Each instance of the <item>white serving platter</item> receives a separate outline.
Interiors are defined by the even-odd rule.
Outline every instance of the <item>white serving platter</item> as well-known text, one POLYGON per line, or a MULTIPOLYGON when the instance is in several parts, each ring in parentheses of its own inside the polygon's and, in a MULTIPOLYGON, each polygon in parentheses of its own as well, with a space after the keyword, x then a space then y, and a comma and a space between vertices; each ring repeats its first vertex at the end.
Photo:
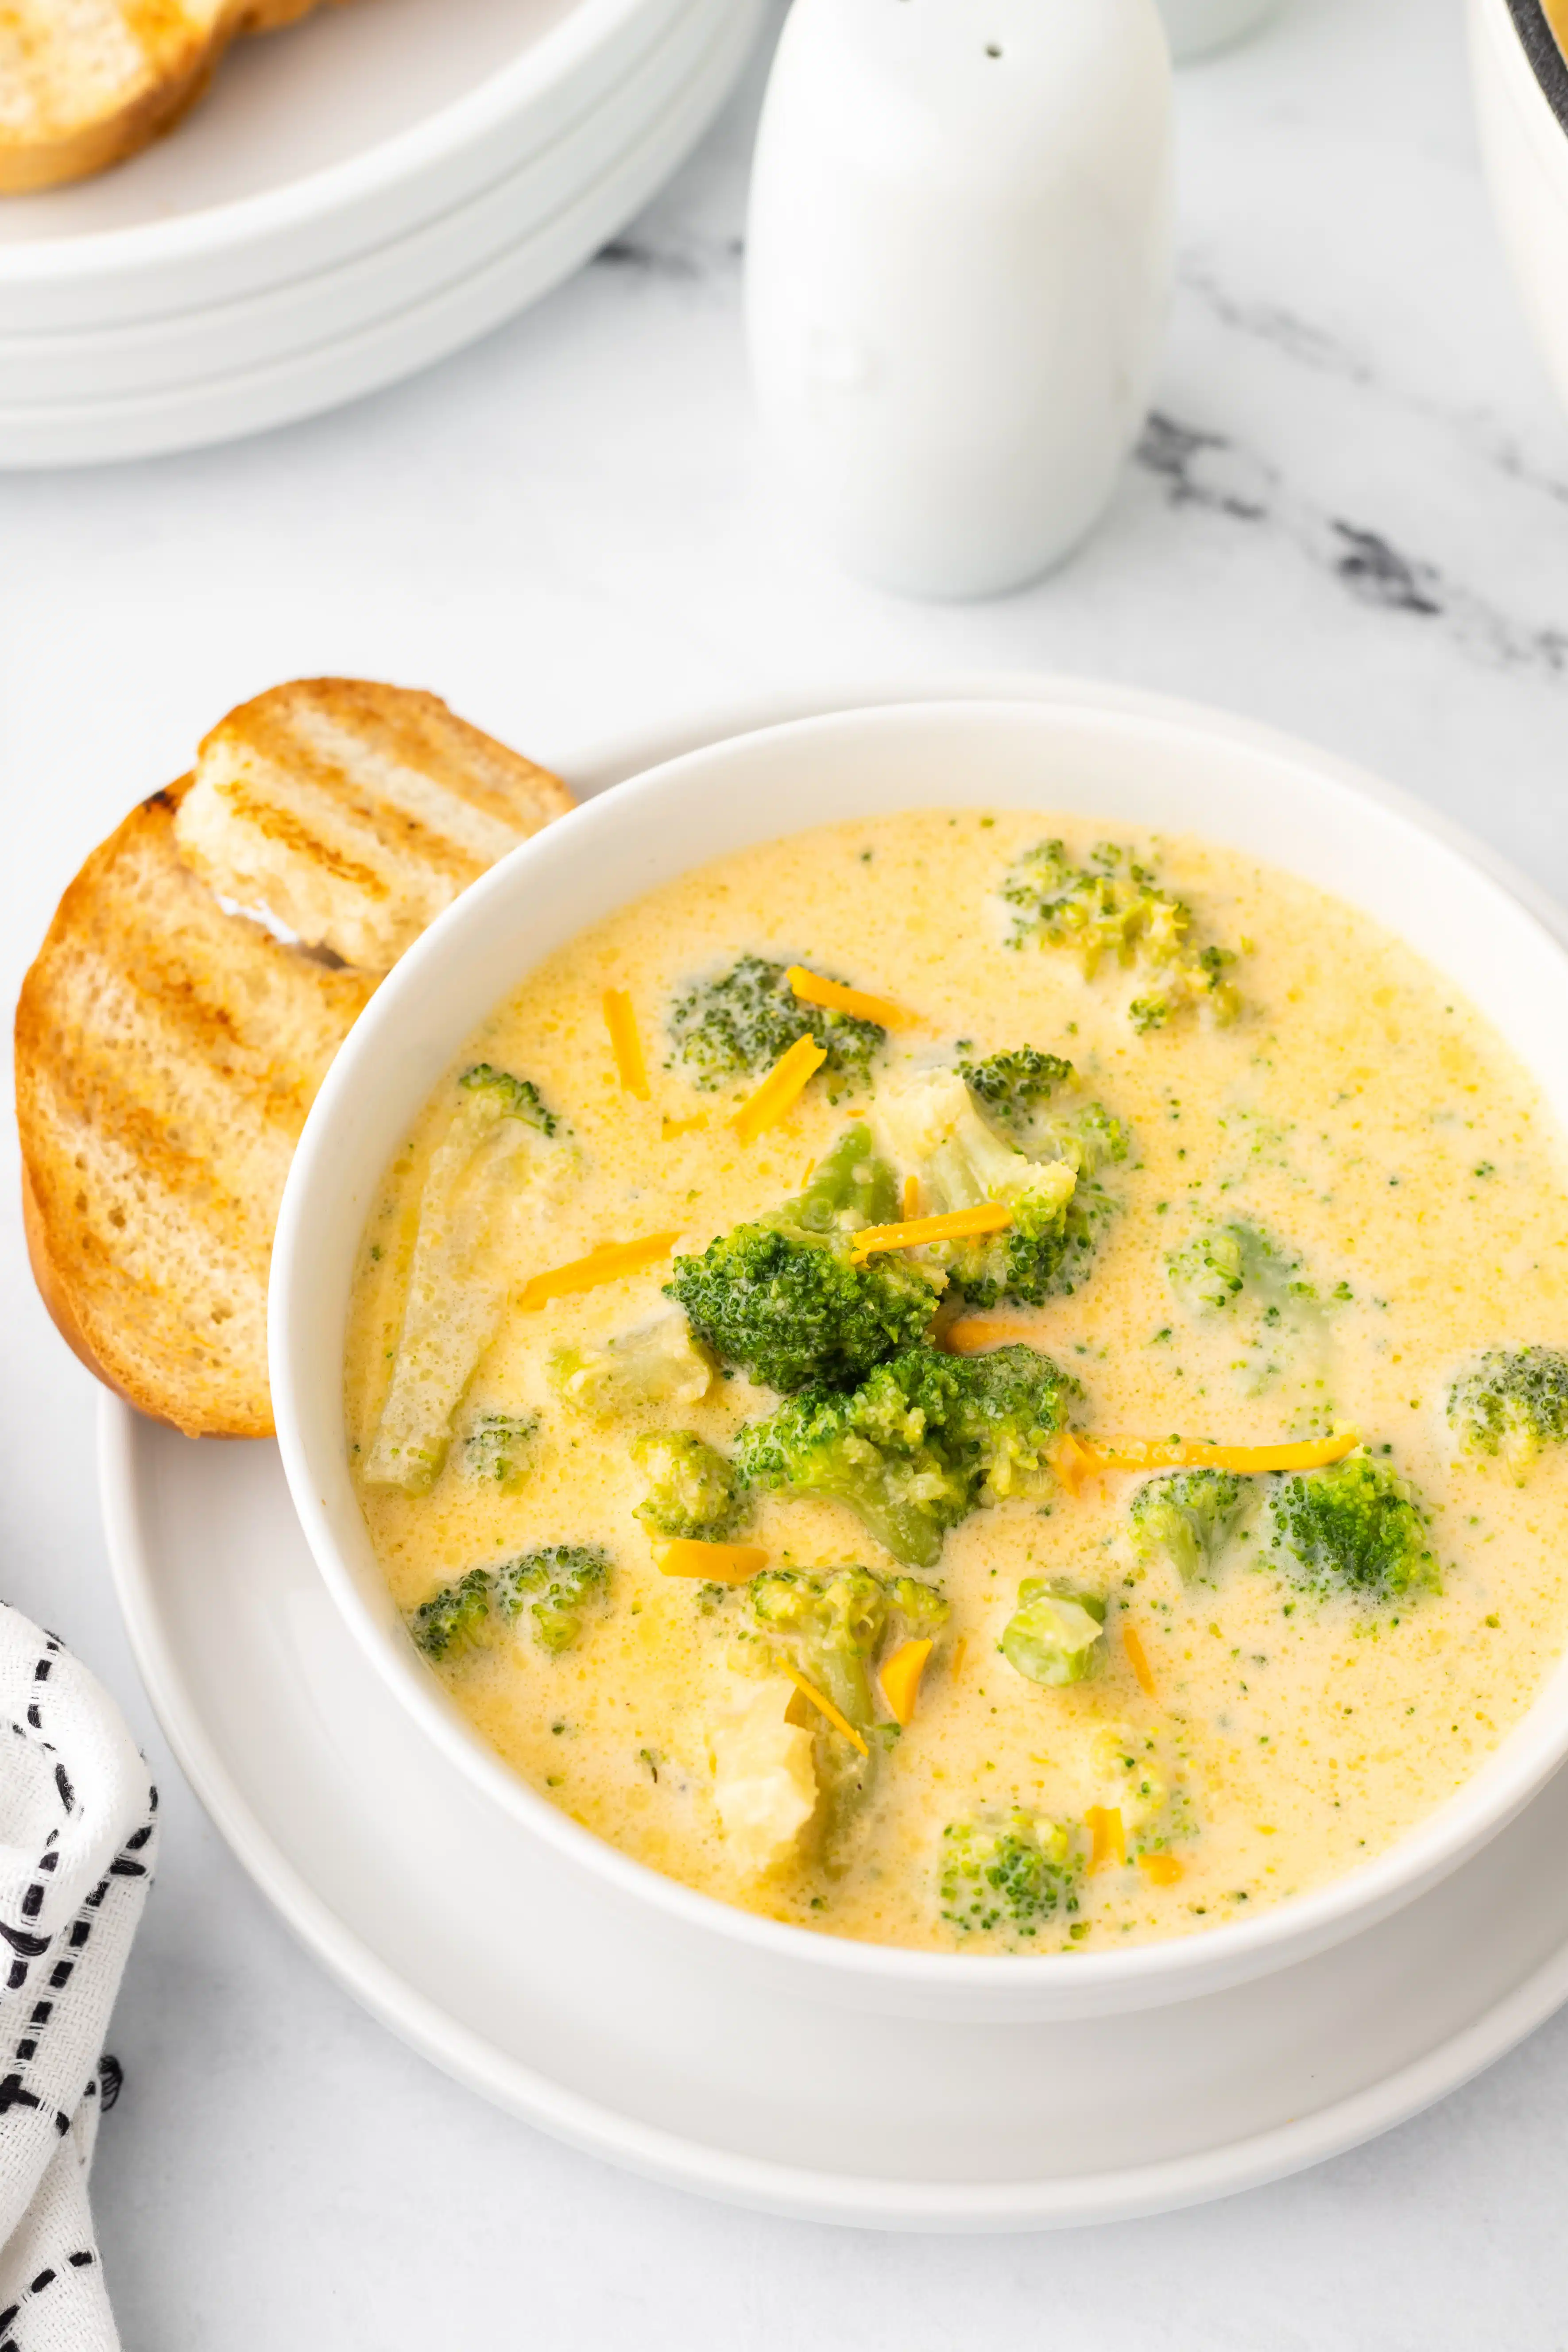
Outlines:
POLYGON ((77 186, 0 200, 0 331, 12 334, 89 329, 222 302, 317 271, 402 235, 482 192, 584 117, 680 14, 680 0, 363 0, 232 49, 205 102, 166 139, 124 166, 77 186))
MULTIPOLYGON (((632 1939, 613 1898, 518 1826, 424 1738, 352 1641, 314 1571, 271 1444, 193 1444, 105 1399, 100 1430, 103 1506, 114 1576, 139 1665, 176 1757, 241 1862, 319 1960, 396 2034, 488 2098, 577 2146, 668 2182, 800 2218, 891 2228, 1003 2231, 1133 2217, 1252 2187, 1333 2155, 1415 2114, 1501 2054, 1568 1999, 1568 1874, 1540 1865, 1568 1836, 1568 1774, 1562 1774, 1478 1856, 1388 1921, 1304 1964, 1218 1996, 1068 2025, 929 2026, 696 1978, 675 1964, 650 1916, 632 1939)), ((681 749, 815 709, 920 698, 1054 697, 1176 714, 1226 739, 1279 748, 1264 730, 1114 690, 993 677, 835 694, 728 712, 563 766, 583 790, 600 789, 681 749)), ((1568 926, 1534 891, 1465 845, 1563 936, 1568 926)), ((1291 751, 1385 799, 1386 790, 1295 745, 1291 751)))
POLYGON ((682 162, 731 90, 759 31, 763 0, 684 0, 672 22, 586 119, 507 178, 420 228, 328 270, 217 307, 83 333, 0 337, 0 467, 17 468, 108 462, 194 446, 286 424, 383 386, 444 357, 548 291, 626 225, 682 162))

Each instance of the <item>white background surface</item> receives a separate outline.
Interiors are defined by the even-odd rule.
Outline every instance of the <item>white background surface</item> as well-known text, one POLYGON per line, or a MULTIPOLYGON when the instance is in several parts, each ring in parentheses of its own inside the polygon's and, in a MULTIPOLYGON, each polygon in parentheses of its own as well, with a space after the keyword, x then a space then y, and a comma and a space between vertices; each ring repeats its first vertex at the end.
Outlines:
MULTIPOLYGON (((1182 278, 1159 402, 1171 425, 1130 472, 1108 527, 1065 573, 1008 604, 956 610, 907 606, 836 578, 798 539, 753 438, 738 341, 739 236, 752 96, 621 246, 524 320, 409 387, 253 446, 95 475, 0 481, 0 951, 11 996, 68 873, 133 799, 182 770, 201 730, 243 696, 289 674, 333 668, 427 685, 541 759, 712 698, 831 677, 1015 666, 1078 668, 1212 699, 1311 735, 1443 805, 1568 897, 1568 425, 1550 404, 1502 277, 1477 174, 1457 0, 1293 0, 1252 47, 1184 76, 1182 278)), ((518 2344, 544 2352, 779 2352, 801 2345, 896 2352, 1047 2341, 1066 2352, 1559 2351, 1568 2340, 1568 2015, 1427 2117, 1321 2171, 1210 2210, 1088 2233, 997 2241, 880 2239, 737 2215, 623 2179, 491 2113, 398 2048, 303 1960, 223 1851, 162 1750, 114 1617, 95 1515, 91 1393, 33 1299, 8 1186, 0 1260, 2 1590, 63 1633, 113 1685, 157 1760, 169 1813, 162 1874, 112 2034, 128 2086, 100 2140, 96 2205, 128 2352, 381 2352, 518 2344)))

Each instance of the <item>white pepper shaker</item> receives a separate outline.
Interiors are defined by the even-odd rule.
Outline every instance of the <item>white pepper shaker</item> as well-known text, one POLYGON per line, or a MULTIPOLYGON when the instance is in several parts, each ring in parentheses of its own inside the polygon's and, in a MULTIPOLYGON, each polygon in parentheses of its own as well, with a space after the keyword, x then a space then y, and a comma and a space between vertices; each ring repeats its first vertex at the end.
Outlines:
POLYGON ((763 109, 752 178, 747 251, 747 327, 760 413, 807 509, 847 568, 910 594, 957 598, 999 593, 1027 582, 1063 558, 1100 518, 1147 409, 1170 289, 1173 220, 1171 62, 1153 0, 796 0, 783 33, 763 109))

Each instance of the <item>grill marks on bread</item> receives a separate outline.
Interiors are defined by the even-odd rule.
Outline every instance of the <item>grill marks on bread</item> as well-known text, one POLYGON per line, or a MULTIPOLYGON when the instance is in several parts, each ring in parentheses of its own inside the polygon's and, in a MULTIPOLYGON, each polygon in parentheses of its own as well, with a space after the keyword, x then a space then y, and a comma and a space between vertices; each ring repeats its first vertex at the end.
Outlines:
POLYGON ((217 892, 240 905, 262 907, 301 940, 365 969, 383 972, 458 892, 505 853, 572 803, 557 778, 456 718, 437 697, 352 681, 318 679, 275 690, 231 714, 202 744, 195 785, 179 812, 180 850, 217 892))
POLYGON ((0 193, 22 193, 86 176, 135 153, 169 128, 203 93, 229 40, 241 34, 279 27, 309 13, 319 0, 0 0, 0 193))
POLYGON ((16 1091, 28 1244, 39 1286, 60 1330, 88 1366, 141 1408, 192 1434, 268 1435, 272 1428, 266 1349, 266 1287, 279 1201, 305 1116, 340 1043, 395 953, 492 858, 572 802, 557 780, 455 718, 435 697, 353 681, 315 681, 277 688, 233 714, 203 745, 198 775, 153 796, 91 855, 66 892, 23 989, 16 1017, 16 1091), (269 911, 331 955, 285 944, 261 924, 220 904, 218 894, 269 911))

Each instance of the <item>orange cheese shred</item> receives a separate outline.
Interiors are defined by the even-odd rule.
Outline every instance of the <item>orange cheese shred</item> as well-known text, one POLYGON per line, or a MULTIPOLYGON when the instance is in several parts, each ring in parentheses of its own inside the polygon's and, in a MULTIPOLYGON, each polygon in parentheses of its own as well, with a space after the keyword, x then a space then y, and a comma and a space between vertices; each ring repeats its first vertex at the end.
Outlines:
POLYGON ((647 1236, 637 1241, 603 1245, 584 1257, 531 1277, 518 1293, 517 1305, 523 1309, 533 1310, 553 1298, 583 1292, 636 1272, 668 1255, 679 1235, 677 1231, 647 1236))
POLYGON ((798 965, 788 967, 786 977, 797 1000, 841 1013, 890 1030, 922 1027, 926 1025, 918 1015, 896 1003, 832 981, 798 965))
POLYGON ((995 1348, 1012 1344, 1039 1345, 1043 1337, 1041 1321, 1037 1318, 988 1316, 960 1316, 936 1335, 936 1343, 945 1351, 961 1356, 976 1355, 995 1348))
POLYGON ((603 1011, 623 1089, 644 1102, 651 1097, 641 1039, 629 992, 608 988, 603 994, 603 1011))
POLYGON ((1141 1637, 1134 1627, 1123 1622, 1121 1629, 1123 1647, 1134 1675, 1142 1690, 1151 1699, 1156 1698, 1157 1693, 1153 1675, 1141 1637))
POLYGON ((921 1205, 921 1186, 919 1177, 911 1173, 905 1178, 902 1190, 902 1216, 905 1223, 914 1222, 919 1216, 921 1205))
POLYGON ((765 1567, 770 1554, 758 1546, 672 1538, 655 1542, 652 1547, 654 1559, 663 1574, 731 1584, 745 1582, 765 1567))
POLYGON ((905 1641, 884 1663, 879 1675, 881 1690, 892 1715, 900 1727, 906 1727, 914 1716, 922 1675, 934 1645, 931 1639, 905 1641))
POLYGON ((803 1698, 814 1707, 863 1755, 869 1755, 868 1746, 861 1735, 826 1697, 791 1666, 785 1664, 784 1670, 803 1698))
POLYGON ((1012 1211, 1001 1202, 984 1202, 970 1208, 883 1226, 867 1227, 852 1236, 851 1263, 858 1265, 873 1254, 906 1249, 951 1239, 961 1239, 988 1234, 1006 1229, 1012 1223, 1012 1211))
POLYGON ((826 1060, 826 1052, 808 1035, 797 1039, 779 1059, 753 1094, 731 1116, 731 1121, 741 1141, 747 1145, 785 1116, 812 1077, 826 1060))
POLYGON ((1222 1445, 1194 1441, 1131 1439, 1113 1442, 1090 1441, 1069 1432, 1054 1441, 1049 1460, 1059 1481, 1069 1494, 1077 1495, 1087 1478, 1110 1473, 1136 1473, 1159 1468, 1213 1467, 1249 1475, 1327 1466, 1344 1458, 1361 1444, 1358 1433, 1342 1430, 1330 1438, 1266 1446, 1222 1445))
POLYGON ((661 1122, 661 1140, 668 1142, 684 1135, 702 1129, 707 1126, 709 1115, 705 1111, 689 1118, 678 1119, 664 1116, 661 1122))
POLYGON ((955 1643, 950 1667, 951 1679, 956 1682, 962 1675, 966 1658, 968 1644, 967 1637, 961 1635, 955 1643))
POLYGON ((1170 1885, 1177 1883, 1184 1876, 1184 1865, 1178 1858, 1167 1853, 1142 1853, 1137 1858, 1139 1869, 1153 1885, 1170 1885))
POLYGON ((1126 1842, 1121 1809, 1094 1806, 1088 1810, 1084 1820, 1091 1839, 1089 1868, 1094 1871, 1111 1862, 1121 1866, 1126 1863, 1126 1842))

